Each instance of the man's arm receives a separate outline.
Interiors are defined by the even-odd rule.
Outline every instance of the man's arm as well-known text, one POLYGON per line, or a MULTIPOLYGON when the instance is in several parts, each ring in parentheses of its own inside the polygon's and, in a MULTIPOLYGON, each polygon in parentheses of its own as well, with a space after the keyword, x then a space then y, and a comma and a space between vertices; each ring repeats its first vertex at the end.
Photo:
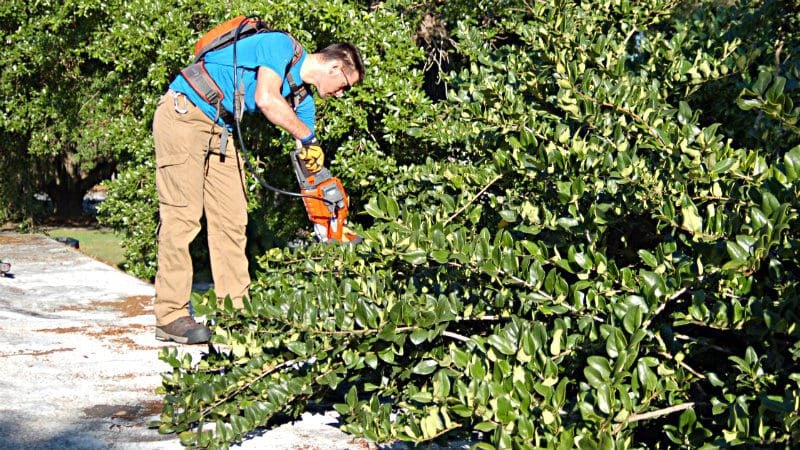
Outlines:
POLYGON ((281 94, 282 79, 272 70, 263 66, 258 68, 258 72, 255 96, 256 105, 270 122, 282 128, 292 135, 297 139, 301 139, 305 138, 311 134, 310 128, 298 118, 291 106, 281 94))

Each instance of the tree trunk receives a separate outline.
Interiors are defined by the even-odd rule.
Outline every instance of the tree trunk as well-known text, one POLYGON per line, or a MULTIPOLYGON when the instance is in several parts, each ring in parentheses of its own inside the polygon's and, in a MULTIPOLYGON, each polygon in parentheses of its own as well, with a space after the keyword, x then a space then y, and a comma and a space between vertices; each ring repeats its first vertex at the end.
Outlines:
POLYGON ((75 218, 84 215, 83 198, 90 189, 100 182, 111 177, 117 165, 106 160, 96 161, 93 168, 88 170, 82 170, 79 163, 75 162, 73 154, 68 152, 55 158, 52 168, 54 176, 47 185, 45 190, 53 204, 53 212, 56 217, 63 218, 75 218))

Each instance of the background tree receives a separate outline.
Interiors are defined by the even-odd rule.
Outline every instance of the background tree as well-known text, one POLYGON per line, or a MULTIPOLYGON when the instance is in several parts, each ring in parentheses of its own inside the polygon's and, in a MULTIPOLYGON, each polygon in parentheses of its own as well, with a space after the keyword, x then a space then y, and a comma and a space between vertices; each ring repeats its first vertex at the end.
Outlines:
POLYGON ((141 142, 147 120, 141 116, 142 93, 136 84, 146 76, 145 65, 128 65, 118 61, 111 42, 105 41, 105 27, 121 2, 24 2, 12 0, 0 5, 0 35, 4 43, 0 53, 3 63, 0 69, 0 130, 4 136, 0 158, 3 175, 0 179, 0 188, 6 194, 0 213, 2 219, 29 217, 38 214, 31 194, 43 192, 50 197, 56 215, 67 217, 81 215, 83 195, 97 183, 110 177, 120 160, 141 142))

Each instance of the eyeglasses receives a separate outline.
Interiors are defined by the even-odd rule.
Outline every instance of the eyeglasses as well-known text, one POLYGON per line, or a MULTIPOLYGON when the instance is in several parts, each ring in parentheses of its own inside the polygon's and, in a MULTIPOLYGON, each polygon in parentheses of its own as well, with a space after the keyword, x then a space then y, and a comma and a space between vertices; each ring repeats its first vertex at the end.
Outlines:
POLYGON ((342 88, 342 91, 345 92, 349 91, 352 87, 352 85, 349 80, 344 70, 340 66, 340 71, 344 78, 346 83, 346 86, 342 88))

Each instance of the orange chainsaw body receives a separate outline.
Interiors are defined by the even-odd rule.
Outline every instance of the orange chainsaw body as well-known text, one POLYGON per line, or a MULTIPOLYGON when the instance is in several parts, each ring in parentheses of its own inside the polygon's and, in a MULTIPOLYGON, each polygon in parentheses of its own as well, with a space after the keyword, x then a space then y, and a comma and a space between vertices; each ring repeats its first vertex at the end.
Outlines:
POLYGON ((340 179, 332 176, 327 168, 314 173, 308 171, 298 156, 299 150, 292 153, 292 161, 299 184, 309 219, 314 224, 317 237, 326 242, 335 241, 342 243, 356 242, 360 241, 360 237, 345 231, 345 222, 347 217, 349 200, 340 179), (324 232, 319 231, 324 228, 324 232))

